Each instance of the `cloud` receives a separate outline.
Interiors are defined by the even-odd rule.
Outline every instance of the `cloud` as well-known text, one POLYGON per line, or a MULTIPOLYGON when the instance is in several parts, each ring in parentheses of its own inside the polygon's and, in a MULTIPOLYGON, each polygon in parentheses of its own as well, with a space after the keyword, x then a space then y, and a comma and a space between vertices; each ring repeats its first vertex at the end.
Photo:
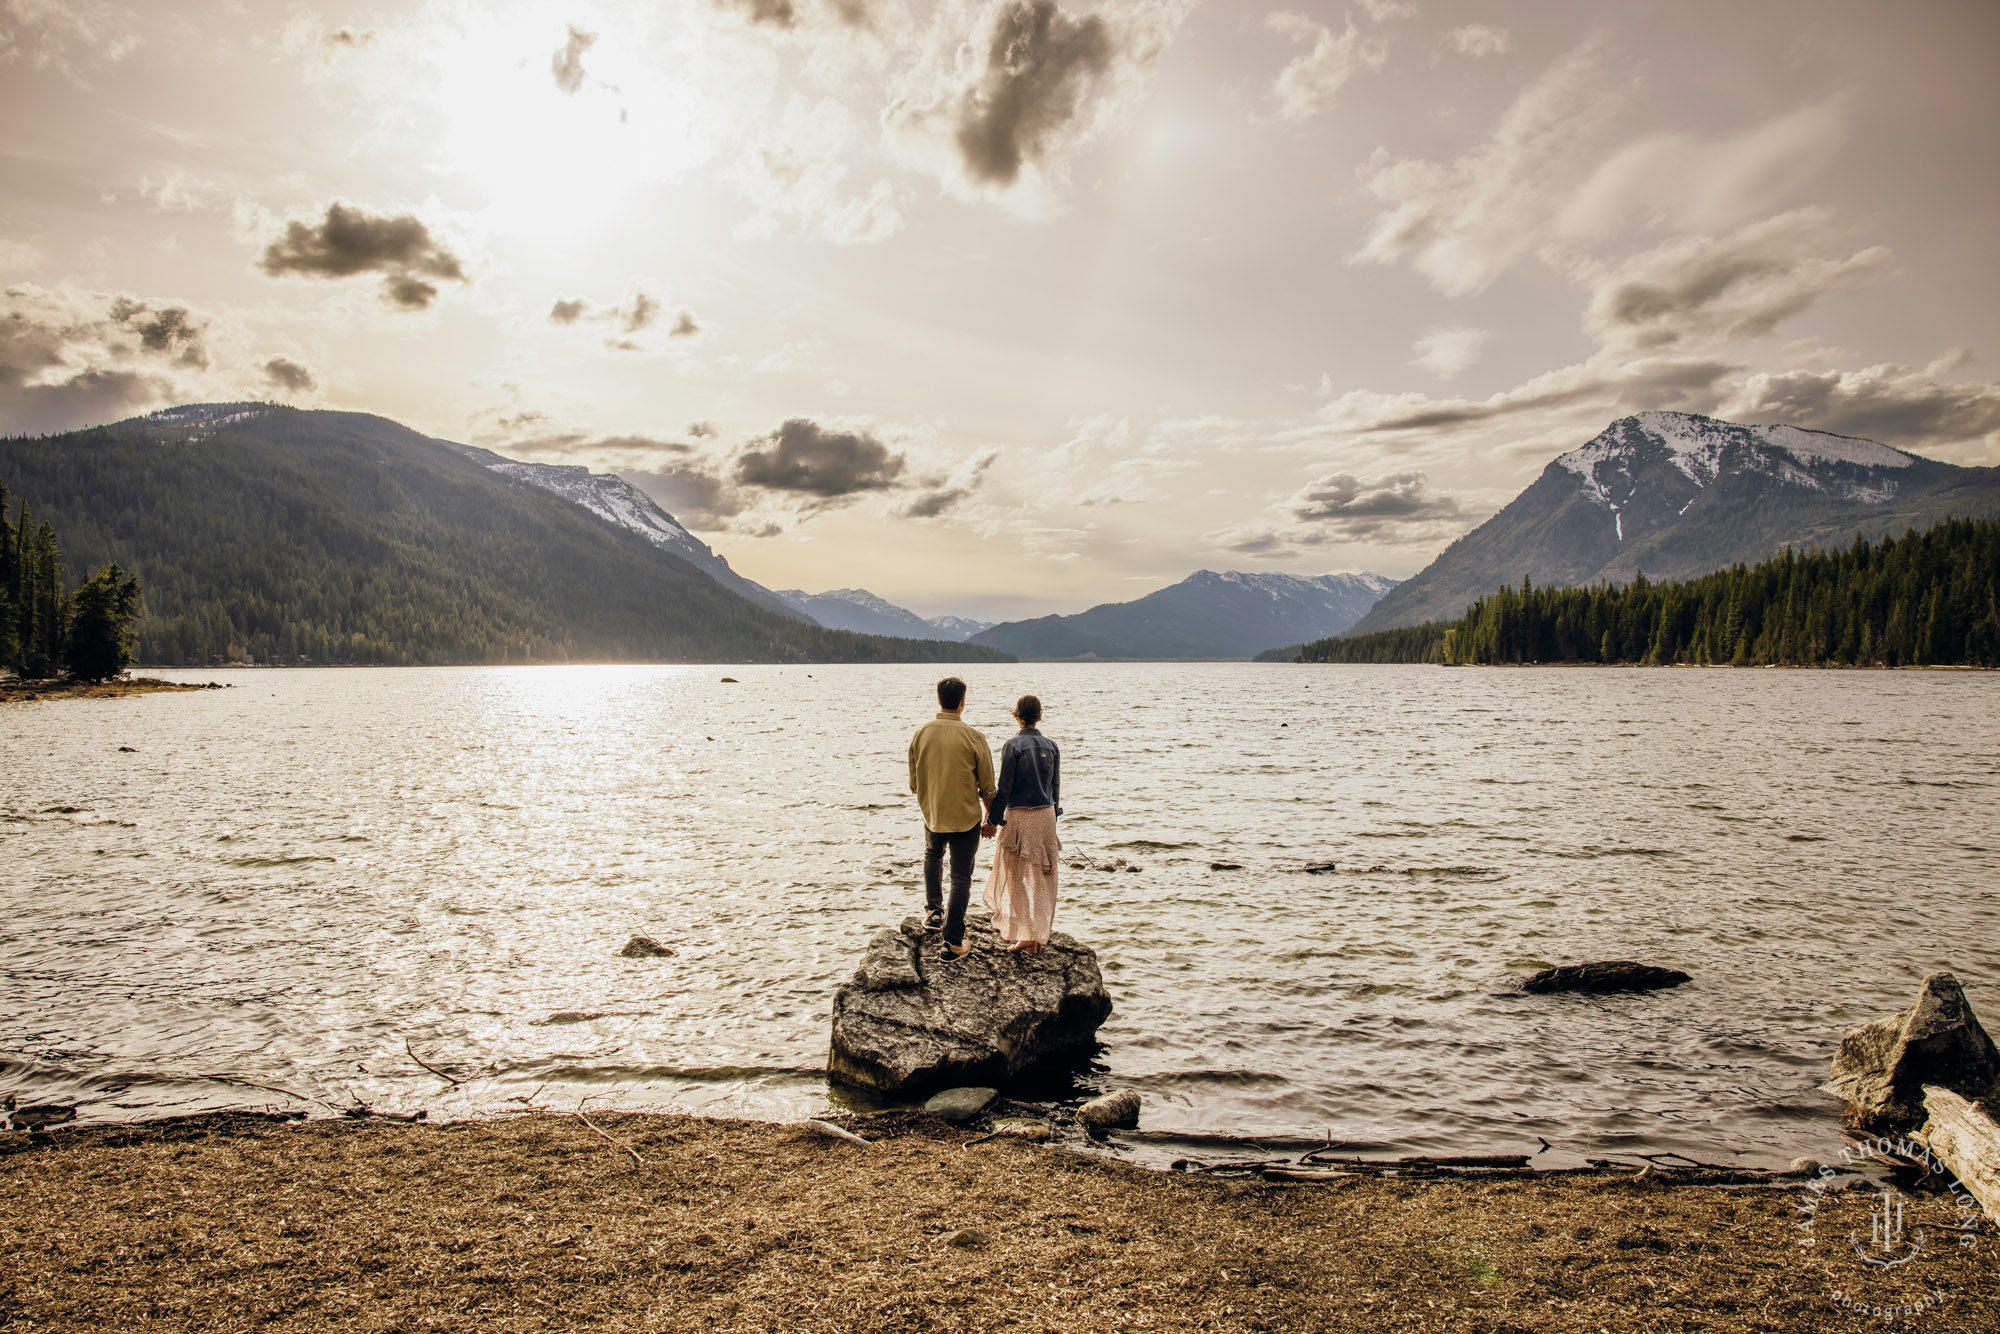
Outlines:
POLYGON ((645 469, 624 470, 619 474, 652 497, 684 525, 703 531, 714 531, 726 527, 746 510, 746 500, 726 479, 699 465, 664 464, 645 469))
POLYGON ((1359 6, 1373 22, 1378 23, 1412 17, 1416 12, 1417 6, 1410 0, 1357 0, 1359 6))
POLYGON ((290 394, 308 394, 317 388, 317 379, 309 367, 282 356, 275 356, 266 361, 263 367, 265 377, 273 386, 290 394))
POLYGON ((1350 473, 1332 473, 1311 480, 1290 501, 1292 517, 1325 540, 1410 542, 1436 536, 1440 529, 1454 531, 1463 526, 1466 516, 1456 498, 1433 491, 1424 473, 1411 471, 1363 481, 1350 473))
POLYGON ((1417 355, 1411 363, 1429 371, 1441 379, 1449 380, 1478 362, 1492 336, 1491 331, 1460 327, 1437 330, 1419 337, 1412 346, 1417 355))
POLYGON ((178 398, 187 387, 201 385, 211 364, 207 321, 179 305, 160 306, 128 295, 20 284, 0 292, 0 431, 53 432, 115 420, 178 398))
MULTIPOLYGON (((790 0, 713 0, 718 9, 736 13, 753 24, 785 29, 790 29, 798 23, 800 17, 797 6, 790 0)), ((840 12, 844 15, 847 9, 859 6, 840 6, 840 12)))
POLYGON ((266 275, 337 279, 368 273, 382 273, 384 297, 394 306, 407 310, 427 308, 440 294, 434 280, 469 282, 462 260, 433 236, 429 228, 414 215, 378 216, 336 201, 328 205, 324 219, 317 223, 292 220, 279 238, 268 245, 257 263, 266 275))
POLYGON ((1460 297, 1484 290, 1513 262, 1545 239, 1576 155, 1604 117, 1612 97, 1603 77, 1597 42, 1592 39, 1560 58, 1514 100, 1485 141, 1449 163, 1395 157, 1382 148, 1359 170, 1364 188, 1384 204, 1363 246, 1351 257, 1355 262, 1393 263, 1406 255, 1437 291, 1460 297))
POLYGON ((1379 69, 1386 60, 1386 48, 1380 43, 1364 39, 1350 18, 1340 35, 1296 11, 1275 11, 1266 16, 1266 27, 1300 44, 1309 44, 1311 48, 1284 65, 1269 93, 1282 120, 1300 121, 1330 107, 1339 91, 1359 68, 1379 69))
POLYGON ((1029 182, 1045 184, 1061 174, 1069 155, 1108 129, 1135 104, 1157 58, 1177 30, 1186 6, 1166 0, 1126 0, 1086 14, 1071 13, 1054 0, 993 0, 979 16, 970 38, 947 57, 941 52, 905 80, 905 89, 884 112, 884 122, 942 148, 950 165, 946 180, 963 194, 1007 192, 1029 182))
POLYGON ((687 433, 690 437, 699 439, 713 437, 718 434, 718 428, 714 423, 706 421, 697 421, 690 424, 687 429, 687 433))
POLYGON ((830 429, 806 418, 793 418, 737 455, 733 478, 742 485, 812 496, 829 501, 894 486, 908 462, 868 432, 830 429))
POLYGON ((551 70, 556 87, 562 92, 573 96, 582 89, 586 75, 582 62, 583 55, 597 42, 597 34, 569 25, 565 45, 551 56, 551 70))
POLYGON ((136 15, 125 7, 102 0, 0 0, 0 65, 24 62, 36 69, 49 69, 84 87, 84 72, 124 60, 140 43, 136 15))
POLYGON ((1769 335, 1783 321, 1804 312, 1832 289, 1888 267, 1892 255, 1885 247, 1869 247, 1843 260, 1822 259, 1802 252, 1823 238, 1828 224, 1823 210, 1805 209, 1768 219, 1721 238, 1698 237, 1672 243, 1632 258, 1600 278, 1584 315, 1584 328, 1607 342, 1639 350, 1656 350, 1694 342, 1739 340, 1769 335))
POLYGON ((1445 34, 1445 39, 1459 54, 1474 58, 1502 55, 1508 52, 1511 46, 1511 36, 1507 29, 1484 23, 1473 23, 1454 28, 1445 34))
POLYGON ((917 519, 937 518, 955 508, 974 493, 1000 454, 999 449, 987 449, 976 455, 968 464, 949 480, 927 487, 897 507, 895 512, 902 517, 917 519))
POLYGON ((1971 354, 1958 347, 1923 368, 1884 363, 1853 371, 1797 371, 1748 375, 1723 408, 1733 418, 1808 426, 1910 447, 1962 444, 1983 438, 1993 459, 2000 460, 2000 385, 1992 382, 1947 383, 1942 378, 1963 366, 1971 354))
POLYGON ((1849 122, 1843 104, 1837 100, 1806 104, 1734 135, 1705 140, 1679 133, 1648 136, 1625 147, 1599 165, 1566 202, 1555 221, 1555 232, 1570 240, 1602 240, 1633 224, 1652 228, 1713 229, 1736 225, 1780 205, 1833 162, 1846 141, 1849 122))
POLYGON ((1328 473, 1311 479, 1283 503, 1284 521, 1278 524, 1245 524, 1205 535, 1211 545, 1243 555, 1283 556, 1319 546, 1366 542, 1394 546, 1414 546, 1458 535, 1484 515, 1467 509, 1458 498, 1433 490, 1425 473, 1413 470, 1365 479, 1348 472, 1328 473))
POLYGON ((846 186, 850 170, 846 158, 859 132, 854 115, 838 101, 826 97, 814 103, 793 95, 780 115, 756 128, 731 171, 732 180, 757 212, 737 229, 740 235, 756 238, 775 236, 780 218, 792 218, 808 232, 837 245, 882 242, 902 229, 904 219, 897 189, 885 178, 858 194, 846 186))
POLYGON ((546 316, 549 323, 566 327, 589 324, 606 329, 604 346, 618 351, 649 352, 662 350, 661 336, 670 341, 697 338, 703 329, 695 313, 683 305, 670 311, 662 299, 636 285, 621 303, 601 307, 584 298, 557 298, 546 316), (670 312, 671 319, 662 333, 649 338, 640 336, 657 329, 670 312))

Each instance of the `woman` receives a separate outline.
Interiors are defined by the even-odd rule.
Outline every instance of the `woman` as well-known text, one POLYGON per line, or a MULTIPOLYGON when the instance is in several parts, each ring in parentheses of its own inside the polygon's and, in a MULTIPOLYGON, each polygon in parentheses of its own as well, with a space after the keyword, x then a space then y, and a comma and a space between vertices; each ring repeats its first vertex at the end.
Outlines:
POLYGON ((1020 731, 1003 746, 996 793, 989 803, 987 833, 998 835, 991 875, 983 896, 998 934, 1011 943, 1011 952, 1036 955, 1050 936, 1055 911, 1060 843, 1055 829, 1059 808, 1059 750, 1036 729, 1043 709, 1037 696, 1021 696, 1014 712, 1020 731))

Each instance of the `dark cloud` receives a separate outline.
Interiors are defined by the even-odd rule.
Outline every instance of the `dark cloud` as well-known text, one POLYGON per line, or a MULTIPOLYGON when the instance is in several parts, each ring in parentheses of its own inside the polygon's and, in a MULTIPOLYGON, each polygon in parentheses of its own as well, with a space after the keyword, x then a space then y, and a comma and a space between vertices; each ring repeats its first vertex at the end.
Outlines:
POLYGON ((903 517, 918 519, 936 518, 947 512, 971 494, 970 488, 953 486, 929 490, 918 494, 897 508, 896 513, 903 517))
POLYGON ((700 332, 700 326, 696 321, 691 311, 684 308, 676 313, 675 321, 669 333, 670 338, 692 337, 700 332))
POLYGON ((589 308, 585 299, 556 299, 547 316, 549 322, 565 326, 575 323, 586 314, 589 308))
POLYGON ((308 393, 315 389, 317 384, 316 378, 309 367, 279 355, 266 361, 263 368, 266 379, 274 386, 292 394, 308 393))
POLYGON ((696 421, 689 425, 686 433, 693 438, 705 438, 712 437, 718 434, 719 429, 714 423, 706 421, 696 421))
POLYGON ((617 316, 621 328, 628 334, 635 333, 650 327, 656 321, 661 309, 660 301, 641 290, 635 294, 629 304, 624 307, 614 309, 613 313, 617 316))
POLYGON ((954 138, 968 175, 979 181, 1004 186, 1016 182, 1024 164, 1053 148, 1079 111, 1094 80, 1110 69, 1117 50, 1110 29, 1100 16, 1072 16, 1053 0, 1005 0, 995 19, 977 83, 962 95, 954 126, 954 138))
POLYGON ((1968 359, 1961 349, 1924 368, 1886 363, 1850 372, 1801 371, 1752 375, 1727 409, 1734 419, 1802 425, 1906 447, 1967 442, 2000 432, 2000 384, 1989 382, 1951 383, 1940 379, 1968 359))
POLYGON ((144 303, 121 297, 112 301, 109 313, 113 322, 126 326, 138 335, 140 347, 145 352, 171 356, 181 365, 196 369, 206 369, 210 362, 204 340, 205 326, 191 317, 186 307, 172 306, 155 311, 144 303))
POLYGON ((1587 329, 1610 343, 1642 352, 1705 339, 1743 340, 1771 334, 1780 324, 1806 311, 1830 291, 1890 264, 1888 249, 1870 247, 1844 260, 1821 259, 1810 254, 1828 227, 1823 212, 1806 208, 1759 222, 1724 237, 1686 239, 1637 257, 1596 284, 1584 321, 1587 329))
POLYGON ((745 448, 737 458, 734 476, 739 484, 772 490, 804 494, 830 500, 894 486, 905 469, 907 461, 869 434, 827 429, 807 418, 788 419, 775 432, 745 448))
POLYGON ((1434 534, 1440 525, 1462 526, 1465 515, 1456 498, 1433 491, 1422 472, 1405 472, 1367 481, 1347 473, 1327 474, 1311 481, 1291 498, 1292 518, 1311 532, 1304 540, 1409 540, 1434 534))
MULTIPOLYGON (((797 7, 789 0, 715 0, 716 8, 739 14, 754 24, 788 29, 797 25, 799 18, 797 7)), ((841 4, 836 0, 836 7, 844 16, 847 8, 862 8, 866 6, 841 4)))
POLYGON ((344 27, 327 33, 323 40, 325 45, 352 49, 372 43, 374 36, 373 32, 368 30, 357 30, 344 27))
POLYGON ((597 40, 597 35, 570 25, 567 30, 567 42, 551 57, 551 69, 557 89, 572 96, 581 90, 586 74, 582 64, 582 56, 597 40))
POLYGON ((439 294, 434 280, 469 282, 461 260, 433 236, 428 227, 414 215, 378 216, 336 201, 328 205, 324 219, 317 223, 292 220, 282 235, 264 250, 258 265, 267 275, 338 279, 369 273, 382 273, 385 299, 401 309, 419 309, 429 306, 439 294))
POLYGON ((725 479, 701 467, 676 465, 663 468, 621 472, 621 476, 649 495, 685 525, 704 530, 713 530, 724 526, 746 509, 744 499, 725 479))
POLYGON ((202 322, 178 305, 158 309, 135 298, 24 286, 6 289, 0 308, 0 432, 57 432, 121 419, 177 396, 177 375, 208 366, 202 322))

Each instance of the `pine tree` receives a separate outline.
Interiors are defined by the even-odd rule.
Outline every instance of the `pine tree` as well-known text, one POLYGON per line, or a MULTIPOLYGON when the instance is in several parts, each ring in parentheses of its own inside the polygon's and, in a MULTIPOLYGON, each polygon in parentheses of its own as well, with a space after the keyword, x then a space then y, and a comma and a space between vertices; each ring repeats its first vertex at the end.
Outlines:
POLYGON ((102 681, 118 675, 131 663, 131 624, 138 611, 140 592, 137 580, 129 577, 114 563, 102 567, 82 583, 70 600, 70 622, 66 647, 66 662, 70 675, 82 681, 102 681))

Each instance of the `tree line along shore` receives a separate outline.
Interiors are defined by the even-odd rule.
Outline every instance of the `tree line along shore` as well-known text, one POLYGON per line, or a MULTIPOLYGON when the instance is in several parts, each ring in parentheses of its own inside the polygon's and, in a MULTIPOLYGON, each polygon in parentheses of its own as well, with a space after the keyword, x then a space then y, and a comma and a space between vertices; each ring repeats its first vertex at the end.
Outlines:
POLYGON ((1702 665, 1826 667, 2000 667, 2000 520, 1947 520, 1929 529, 1830 551, 1786 551, 1771 559, 1684 580, 1652 583, 1641 573, 1630 582, 1541 589, 1526 581, 1475 601, 1461 618, 1313 642, 1299 649, 1296 661, 1323 663, 1702 665))

